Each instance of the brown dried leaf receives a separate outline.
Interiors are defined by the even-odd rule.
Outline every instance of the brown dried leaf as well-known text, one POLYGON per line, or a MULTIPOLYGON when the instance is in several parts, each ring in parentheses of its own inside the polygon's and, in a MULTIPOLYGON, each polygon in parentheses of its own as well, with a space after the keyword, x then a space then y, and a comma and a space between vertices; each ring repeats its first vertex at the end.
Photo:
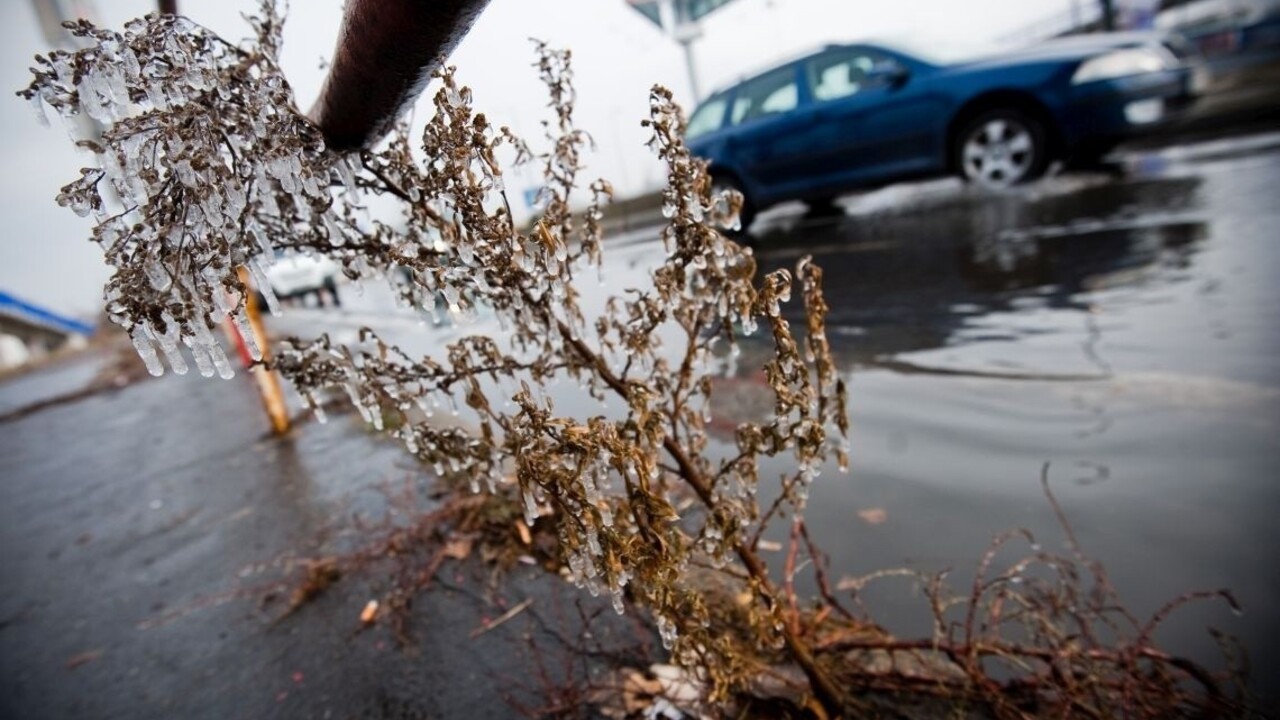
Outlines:
POLYGON ((455 537, 444 546, 443 553, 445 557, 457 560, 465 560, 471 553, 473 546, 473 541, 471 538, 455 537))
POLYGON ((379 607, 379 604, 377 600, 370 600, 363 609, 360 615, 361 622, 367 625, 373 623, 376 619, 379 607))
POLYGON ((651 704, 654 698, 662 692, 662 683, 634 669, 626 669, 624 673, 623 692, 624 706, 628 714, 645 711, 651 704))

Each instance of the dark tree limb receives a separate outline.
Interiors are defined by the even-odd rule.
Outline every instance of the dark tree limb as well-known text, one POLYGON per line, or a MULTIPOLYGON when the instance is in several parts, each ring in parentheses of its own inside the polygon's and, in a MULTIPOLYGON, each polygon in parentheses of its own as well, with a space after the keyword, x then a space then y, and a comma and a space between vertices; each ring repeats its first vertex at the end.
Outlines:
POLYGON ((309 115, 321 128, 329 147, 346 150, 368 147, 390 131, 400 114, 422 91, 431 75, 467 33, 490 0, 349 0, 347 6, 330 70, 320 94, 309 115))

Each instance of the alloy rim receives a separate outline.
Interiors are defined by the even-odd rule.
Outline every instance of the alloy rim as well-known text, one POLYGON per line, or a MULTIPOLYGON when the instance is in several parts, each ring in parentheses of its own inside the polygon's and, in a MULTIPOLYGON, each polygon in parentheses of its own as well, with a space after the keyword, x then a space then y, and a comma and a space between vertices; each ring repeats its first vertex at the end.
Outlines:
POLYGON ((970 179, 989 187, 1004 188, 1016 184, 1027 176, 1031 169, 1034 159, 1034 141, 1029 129, 1021 123, 1007 118, 994 118, 981 126, 969 135, 963 150, 963 163, 966 176, 970 179))

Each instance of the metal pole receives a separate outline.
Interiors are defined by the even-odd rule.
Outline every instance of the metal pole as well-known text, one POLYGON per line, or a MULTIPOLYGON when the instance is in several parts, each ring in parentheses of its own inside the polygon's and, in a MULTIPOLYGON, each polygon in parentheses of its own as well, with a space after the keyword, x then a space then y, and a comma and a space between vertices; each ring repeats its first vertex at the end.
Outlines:
POLYGON ((66 38, 65 33, 61 25, 64 19, 61 15, 57 6, 47 0, 33 0, 34 8, 42 31, 48 44, 56 46, 61 44, 66 38))
POLYGON ((71 36, 62 26, 62 22, 82 19, 87 19, 97 24, 98 16, 92 0, 82 0, 72 3, 65 0, 33 0, 33 5, 42 31, 49 45, 61 47, 70 47, 74 45, 71 36))
POLYGON ((177 4, 177 0, 159 0, 159 11, 163 14, 175 15, 179 14, 177 4))
POLYGON ((695 104, 701 101, 702 97, 696 69, 696 64, 693 51, 693 38, 680 41, 684 54, 687 71, 689 78, 692 101, 695 104))
POLYGON ((1111 32, 1115 30, 1115 9, 1114 0, 1100 0, 1102 11, 1102 27, 1104 31, 1111 32))

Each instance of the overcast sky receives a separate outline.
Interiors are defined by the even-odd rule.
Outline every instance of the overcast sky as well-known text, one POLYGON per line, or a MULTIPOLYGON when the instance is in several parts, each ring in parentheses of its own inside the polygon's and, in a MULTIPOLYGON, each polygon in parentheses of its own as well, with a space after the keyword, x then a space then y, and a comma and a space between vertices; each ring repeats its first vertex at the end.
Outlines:
MULTIPOLYGON (((661 167, 648 155, 639 121, 647 111, 647 88, 656 81, 667 85, 687 102, 690 90, 681 51, 621 0, 495 0, 452 58, 462 82, 473 87, 476 106, 530 140, 536 139, 545 100, 531 67, 530 36, 574 50, 580 126, 592 132, 601 151, 589 159, 589 175, 609 177, 621 194, 640 192, 661 183, 661 167)), ((98 248, 88 241, 89 224, 52 202, 60 186, 73 179, 90 158, 74 153, 61 127, 40 128, 27 104, 9 93, 27 85, 32 55, 47 49, 30 0, 3 0, 0 19, 0 87, 9 89, 0 103, 0 141, 6 163, 0 174, 0 208, 4 222, 0 237, 0 289, 61 312, 88 316, 97 311, 107 271, 98 248)), ((740 0, 709 17, 695 54, 704 91, 785 56, 828 42, 900 35, 978 42, 996 39, 1037 20, 1069 10, 1071 0, 740 0)), ((319 62, 330 55, 341 15, 341 0, 295 0, 286 27, 283 65, 304 108, 314 99, 322 78, 319 62)), ((183 13, 232 40, 248 32, 238 13, 257 6, 253 0, 179 0, 183 13)), ((100 23, 115 28, 156 6, 142 0, 97 0, 100 23)), ((518 194, 525 184, 518 176, 507 183, 518 194)))

